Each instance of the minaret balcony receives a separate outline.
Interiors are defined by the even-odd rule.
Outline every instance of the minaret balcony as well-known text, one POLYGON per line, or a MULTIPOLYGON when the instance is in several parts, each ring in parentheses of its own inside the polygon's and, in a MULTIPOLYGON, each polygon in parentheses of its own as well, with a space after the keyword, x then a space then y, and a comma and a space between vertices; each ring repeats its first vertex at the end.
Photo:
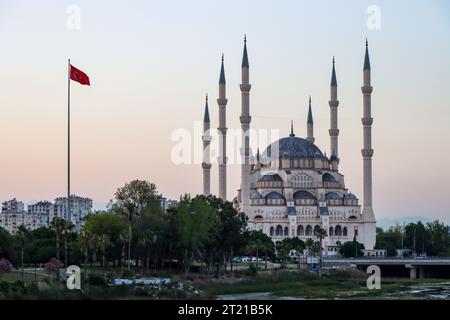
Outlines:
POLYGON ((373 123, 373 118, 362 118, 361 120, 363 125, 368 126, 372 125, 373 123))
POLYGON ((251 85, 249 84, 242 84, 240 85, 240 89, 242 92, 246 92, 250 91, 251 87, 251 85))
POLYGON ((363 86, 362 88, 361 86, 362 93, 365 94, 371 94, 373 90, 373 87, 371 86, 363 86))
POLYGON ((219 106, 224 106, 226 105, 228 100, 225 98, 219 98, 218 97, 217 102, 219 106))
POLYGON ((338 136, 339 134, 339 129, 329 129, 329 132, 330 136, 338 136))
POLYGON ((249 124, 251 121, 251 116, 243 115, 242 116, 241 114, 240 119, 241 124, 249 124))
POLYGON ((361 152, 363 157, 369 158, 373 156, 374 150, 372 149, 362 149, 361 152))

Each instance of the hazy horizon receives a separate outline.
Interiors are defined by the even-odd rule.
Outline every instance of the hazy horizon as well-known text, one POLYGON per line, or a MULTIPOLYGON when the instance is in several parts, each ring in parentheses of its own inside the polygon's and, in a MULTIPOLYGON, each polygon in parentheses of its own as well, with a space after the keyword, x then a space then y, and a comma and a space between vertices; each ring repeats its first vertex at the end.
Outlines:
MULTIPOLYGON (((109 201, 118 187, 135 178, 152 181, 165 197, 177 199, 183 193, 198 194, 202 192, 202 170, 200 164, 176 165, 171 158, 173 132, 178 129, 193 131, 194 123, 203 119, 205 92, 210 98, 211 129, 218 128, 217 102, 220 55, 224 52, 227 87, 227 125, 231 130, 240 128, 240 69, 244 34, 247 34, 251 84, 250 101, 251 127, 255 129, 279 129, 282 137, 289 133, 291 119, 297 136, 305 136, 308 96, 312 96, 316 144, 329 155, 329 89, 332 56, 336 56, 339 106, 340 172, 345 176, 346 186, 362 200, 362 96, 361 89, 365 37, 369 39, 372 76, 373 147, 375 151, 373 160, 374 208, 377 219, 394 219, 406 216, 422 216, 450 222, 447 198, 450 194, 450 85, 450 4, 446 1, 311 1, 226 1, 135 1, 131 2, 47 1, 33 2, 9 0, 0 2, 0 35, 3 41, 0 77, 0 144, 3 151, 0 162, 0 201, 16 198, 26 203, 38 200, 52 200, 66 194, 67 59, 90 76, 91 87, 72 84, 72 190, 75 194, 92 198, 97 208, 109 201), (381 29, 369 29, 367 7, 377 5, 380 9, 381 29), (72 4, 80 9, 80 29, 67 28, 68 9, 72 4)), ((230 165, 228 171, 228 200, 233 199, 239 186, 240 165, 230 165)), ((218 192, 217 166, 213 166, 211 186, 214 195, 218 192)), ((251 141, 253 151, 259 145, 251 141)))

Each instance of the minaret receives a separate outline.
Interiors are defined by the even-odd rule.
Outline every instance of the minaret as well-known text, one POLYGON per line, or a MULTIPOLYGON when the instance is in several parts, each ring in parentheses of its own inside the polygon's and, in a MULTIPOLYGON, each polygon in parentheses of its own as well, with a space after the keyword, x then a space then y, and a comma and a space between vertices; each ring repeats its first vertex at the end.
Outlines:
POLYGON ((203 160, 202 164, 203 172, 203 195, 207 196, 210 195, 210 171, 211 167, 210 154, 210 144, 211 140, 210 131, 210 121, 208 103, 208 95, 206 95, 205 109, 204 113, 203 126, 203 134, 202 138, 203 144, 203 160))
POLYGON ((373 152, 371 140, 371 127, 374 119, 371 116, 371 95, 373 89, 371 85, 371 71, 367 38, 366 40, 366 47, 363 71, 363 84, 362 88, 363 98, 363 116, 362 120, 363 130, 363 147, 362 151, 363 161, 363 190, 364 196, 363 211, 364 219, 370 221, 375 220, 372 204, 372 160, 373 152))
POLYGON ((219 82, 219 97, 217 100, 219 107, 219 125, 218 129, 219 145, 219 156, 218 160, 219 174, 219 197, 225 201, 226 199, 227 182, 226 181, 227 175, 226 164, 227 166, 226 145, 226 135, 227 131, 226 122, 226 107, 227 103, 226 94, 226 85, 224 67, 224 56, 222 53, 222 59, 220 75, 219 82))
POLYGON ((339 136, 338 122, 337 107, 338 109, 339 102, 337 98, 337 84, 335 68, 335 60, 333 56, 333 61, 331 81, 330 88, 330 99, 329 103, 330 109, 330 128, 329 132, 330 136, 330 154, 332 155, 334 154, 339 161, 338 150, 338 134, 339 136))
POLYGON ((311 101, 311 96, 309 96, 309 107, 307 121, 307 140, 313 143, 315 142, 314 133, 314 129, 312 112, 311 101))
POLYGON ((249 83, 249 66, 246 42, 247 44, 246 36, 244 36, 244 45, 242 62, 241 67, 241 83, 240 87, 241 93, 241 114, 240 118, 242 134, 241 151, 241 192, 242 210, 245 212, 249 202, 250 194, 250 187, 249 183, 250 169, 249 154, 250 156, 250 147, 249 143, 250 135, 249 131, 250 127, 251 118, 249 110, 249 94, 251 87, 249 83))

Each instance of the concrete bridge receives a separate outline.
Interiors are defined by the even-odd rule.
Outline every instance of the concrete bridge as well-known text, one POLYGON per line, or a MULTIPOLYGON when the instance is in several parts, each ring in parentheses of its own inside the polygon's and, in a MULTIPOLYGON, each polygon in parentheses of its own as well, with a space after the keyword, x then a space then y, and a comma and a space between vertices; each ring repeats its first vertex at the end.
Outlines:
POLYGON ((395 276, 407 276, 409 273, 409 277, 413 279, 418 278, 432 277, 439 278, 450 278, 450 258, 381 258, 369 258, 365 257, 361 258, 336 258, 324 257, 324 266, 332 267, 333 266, 353 266, 361 269, 365 269, 371 265, 375 265, 379 266, 383 274, 395 276))

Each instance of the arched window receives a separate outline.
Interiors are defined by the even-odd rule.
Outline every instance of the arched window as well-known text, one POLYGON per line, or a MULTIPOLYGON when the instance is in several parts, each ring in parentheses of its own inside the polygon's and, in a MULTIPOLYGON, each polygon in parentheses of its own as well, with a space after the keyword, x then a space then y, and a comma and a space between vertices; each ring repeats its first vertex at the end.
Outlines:
POLYGON ((332 226, 331 228, 330 226, 329 231, 329 236, 333 236, 334 234, 334 232, 332 231, 334 231, 332 226))
POLYGON ((315 225, 314 230, 314 234, 315 236, 320 228, 320 226, 319 225, 315 225))
POLYGON ((283 195, 277 192, 271 192, 265 197, 266 199, 266 204, 269 205, 284 205, 285 203, 285 199, 283 195))
POLYGON ((292 179, 292 186, 295 187, 312 187, 313 185, 313 180, 309 175, 302 173, 298 173, 294 175, 292 179))
POLYGON ((307 236, 311 236, 312 234, 312 227, 309 225, 308 224, 305 231, 305 235, 307 236))
POLYGON ((276 236, 281 236, 283 235, 283 231, 281 225, 278 225, 276 228, 276 236))
POLYGON ((344 227, 343 230, 343 236, 347 236, 348 233, 347 228, 348 227, 344 227))
POLYGON ((303 236, 304 234, 304 227, 301 225, 299 225, 297 229, 297 236, 303 236))
POLYGON ((289 232, 288 227, 285 227, 284 230, 284 236, 288 236, 289 234, 289 232))
POLYGON ((274 236, 274 227, 272 227, 274 226, 270 227, 270 236, 274 236))
POLYGON ((335 235, 338 236, 342 236, 342 230, 340 225, 337 225, 335 228, 335 235))

